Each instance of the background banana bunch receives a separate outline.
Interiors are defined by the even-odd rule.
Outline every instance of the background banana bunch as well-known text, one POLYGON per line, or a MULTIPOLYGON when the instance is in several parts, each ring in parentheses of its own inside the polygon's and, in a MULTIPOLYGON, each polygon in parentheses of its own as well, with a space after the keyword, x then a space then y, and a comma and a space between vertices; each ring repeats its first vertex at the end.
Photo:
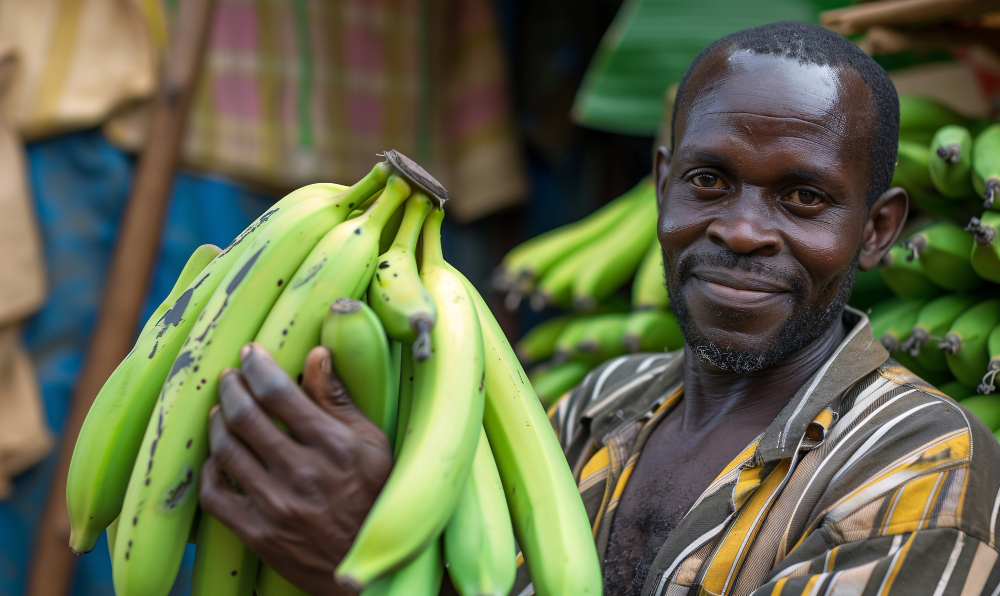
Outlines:
MULTIPOLYGON (((1000 396, 993 394, 1000 367, 1000 285, 1000 166, 1000 124, 968 119, 931 100, 914 96, 900 97, 901 122, 898 157, 893 185, 905 187, 911 199, 911 216, 902 238, 875 270, 858 273, 850 305, 870 312, 873 330, 895 359, 974 411, 995 431, 1000 429, 1000 396)), ((547 407, 578 383, 600 362, 621 354, 679 349, 684 343, 663 282, 662 254, 656 237, 655 192, 651 181, 647 180, 584 219, 535 237, 508 252, 495 277, 495 286, 507 294, 506 306, 514 309, 526 296, 535 311, 551 306, 572 312, 552 316, 529 330, 516 345, 517 354, 525 365, 535 365, 529 374, 538 395, 547 407)))
MULTIPOLYGON (((541 405, 504 334, 474 287, 442 257, 440 235, 443 201, 430 198, 441 186, 407 158, 393 152, 352 187, 315 183, 281 199, 223 250, 205 245, 193 253, 172 291, 142 330, 133 350, 106 382, 84 424, 73 455, 66 492, 72 527, 70 545, 77 553, 88 552, 107 527, 117 594, 165 596, 173 585, 187 541, 197 541, 192 593, 218 596, 281 595, 302 593, 255 557, 220 521, 198 511, 199 472, 208 454, 207 414, 216 402, 219 372, 239 363, 238 351, 249 340, 264 346, 293 378, 301 378, 304 355, 317 344, 331 347, 334 366, 361 410, 385 432, 394 447, 395 467, 336 575, 371 595, 437 595, 445 572, 461 595, 508 594, 515 577, 516 538, 538 595, 601 594, 601 575, 589 524, 572 475, 541 405)), ((621 280, 598 276, 586 286, 597 293, 621 280)), ((606 349, 607 337, 589 337, 593 358, 606 349)), ((646 240, 632 252, 637 264, 649 244, 646 240)))

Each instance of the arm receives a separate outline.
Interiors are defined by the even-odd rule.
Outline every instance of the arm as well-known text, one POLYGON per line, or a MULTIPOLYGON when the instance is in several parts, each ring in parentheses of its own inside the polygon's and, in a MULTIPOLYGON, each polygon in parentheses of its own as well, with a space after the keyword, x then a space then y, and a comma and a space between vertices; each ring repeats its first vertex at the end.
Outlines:
POLYGON ((302 390, 263 349, 250 343, 241 350, 242 368, 224 370, 219 386, 220 406, 210 415, 210 456, 202 468, 200 502, 203 509, 227 525, 244 543, 289 581, 312 593, 347 594, 351 592, 334 584, 333 571, 346 553, 387 478, 392 466, 391 450, 384 434, 357 409, 332 369, 329 350, 315 347, 306 358, 302 390), (272 416, 288 428, 288 435, 273 422, 272 416), (243 493, 236 490, 226 477, 241 485, 243 493))

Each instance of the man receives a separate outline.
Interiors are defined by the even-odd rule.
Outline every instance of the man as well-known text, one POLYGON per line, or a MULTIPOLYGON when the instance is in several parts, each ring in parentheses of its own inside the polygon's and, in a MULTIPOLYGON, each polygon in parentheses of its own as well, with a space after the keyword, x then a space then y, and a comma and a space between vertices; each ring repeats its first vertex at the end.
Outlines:
MULTIPOLYGON (((591 517, 608 594, 995 594, 1000 581, 995 539, 1000 492, 1000 445, 975 417, 894 362, 873 336, 865 314, 845 307, 856 269, 872 269, 897 239, 907 214, 907 194, 890 186, 898 134, 898 98, 885 72, 849 42, 825 29, 799 23, 779 23, 735 33, 712 44, 692 64, 678 89, 670 148, 660 147, 654 162, 666 280, 687 344, 682 352, 624 357, 602 365, 554 409, 553 421, 591 517)), ((330 370, 328 355, 318 348, 308 358, 304 386, 316 406, 258 347, 244 352, 242 372, 227 373, 220 387, 221 409, 212 419, 212 456, 203 470, 202 506, 225 522, 280 572, 311 592, 340 594, 331 577, 392 465, 385 439, 354 407, 330 370), (222 480, 220 470, 237 479, 248 493, 242 496, 222 480), (287 423, 294 441, 277 432, 268 413, 287 423)), ((523 572, 515 593, 533 593, 523 572)))

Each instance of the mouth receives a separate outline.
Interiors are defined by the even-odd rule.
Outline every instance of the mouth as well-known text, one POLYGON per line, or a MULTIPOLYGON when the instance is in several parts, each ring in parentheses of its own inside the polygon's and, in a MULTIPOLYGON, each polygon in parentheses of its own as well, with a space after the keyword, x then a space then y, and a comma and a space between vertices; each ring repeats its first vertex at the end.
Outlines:
POLYGON ((788 287, 766 279, 738 270, 699 269, 691 272, 690 277, 697 285, 702 292, 719 301, 744 305, 750 305, 765 302, 790 292, 788 287))

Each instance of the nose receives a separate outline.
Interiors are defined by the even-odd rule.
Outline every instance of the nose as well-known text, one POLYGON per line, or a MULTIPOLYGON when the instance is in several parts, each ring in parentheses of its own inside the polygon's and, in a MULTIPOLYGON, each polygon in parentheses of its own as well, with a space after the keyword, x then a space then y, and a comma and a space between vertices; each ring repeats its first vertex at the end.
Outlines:
POLYGON ((737 253, 770 256, 778 253, 783 248, 783 238, 775 226, 765 198, 758 189, 744 187, 737 195, 730 197, 719 214, 709 225, 706 231, 709 238, 713 243, 727 247, 737 253))

